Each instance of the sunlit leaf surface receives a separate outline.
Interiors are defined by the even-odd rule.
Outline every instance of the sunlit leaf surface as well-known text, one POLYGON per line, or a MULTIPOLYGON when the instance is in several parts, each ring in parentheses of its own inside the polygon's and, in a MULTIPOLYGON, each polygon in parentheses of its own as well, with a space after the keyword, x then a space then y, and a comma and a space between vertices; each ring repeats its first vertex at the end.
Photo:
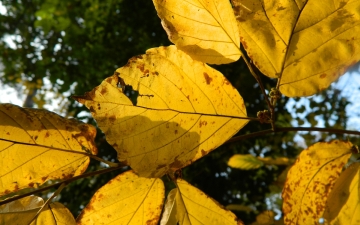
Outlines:
POLYGON ((106 225, 139 224, 148 224, 154 225, 158 224, 164 201, 165 194, 164 185, 160 179, 154 178, 145 178, 139 177, 131 171, 128 171, 114 178, 96 192, 89 203, 82 212, 77 219, 78 225, 82 224, 87 225, 106 225))
POLYGON ((239 169, 248 170, 252 169, 256 169, 262 166, 264 164, 254 156, 250 154, 242 155, 244 154, 235 154, 229 159, 228 164, 231 167, 239 169))
POLYGON ((76 223, 74 218, 70 211, 64 206, 60 203, 56 202, 46 206, 41 213, 37 216, 35 220, 31 221, 44 203, 41 197, 33 196, 29 196, 23 198, 4 205, 0 206, 0 225, 5 225, 9 224, 20 225, 75 225, 76 223))
POLYGON ((342 224, 353 225, 360 224, 360 185, 359 181, 360 175, 360 163, 354 163, 343 172, 338 179, 335 184, 333 190, 328 197, 326 206, 323 218, 327 221, 327 224, 335 225, 336 224, 342 224))
POLYGON ((345 164, 351 155, 351 150, 352 144, 349 142, 337 141, 333 141, 328 143, 322 142, 317 143, 302 152, 288 173, 287 179, 285 183, 282 195, 283 201, 283 206, 284 220, 285 224, 316 224, 323 214, 325 207, 326 200, 345 164))
POLYGON ((200 0, 189 0, 185 1, 169 0, 153 0, 156 9, 161 20, 162 25, 167 33, 170 40, 181 50, 185 52, 197 60, 212 64, 219 64, 230 63, 238 60, 240 56, 240 39, 236 20, 229 1, 222 1, 212 0, 208 1, 200 0))
POLYGON ((178 221, 180 225, 212 224, 223 225, 238 225, 243 224, 231 211, 227 210, 217 202, 208 196, 198 189, 194 187, 185 181, 180 178, 177 182, 178 189, 175 199, 177 207, 176 206, 177 213, 176 213, 178 221))
POLYGON ((117 150, 119 160, 128 164, 141 176, 152 177, 159 177, 171 170, 176 170, 189 164, 207 154, 219 146, 236 133, 248 122, 246 118, 246 111, 243 100, 237 91, 222 74, 203 63, 194 60, 174 46, 149 49, 145 55, 138 56, 129 60, 128 64, 117 70, 114 75, 104 80, 100 85, 81 97, 75 97, 79 102, 84 104, 91 112, 101 130, 105 133, 107 141, 117 150), (137 93, 133 98, 134 104, 126 94, 137 93), (130 86, 134 91, 126 91, 130 86))
POLYGON ((94 141, 96 130, 93 126, 79 122, 75 120, 66 119, 54 113, 49 112, 45 110, 23 108, 10 104, 0 104, 0 163, 1 167, 0 174, 0 196, 6 194, 28 187, 35 187, 50 179, 66 179, 83 173, 86 169, 90 158, 83 153, 97 154, 97 150, 94 141))
POLYGON ((326 0, 322 1, 314 0, 293 0, 273 1, 251 0, 232 0, 239 25, 241 41, 249 56, 262 73, 270 77, 280 79, 280 90, 284 95, 292 97, 297 96, 306 96, 314 94, 326 88, 341 75, 345 72, 347 68, 360 60, 360 0, 326 0))

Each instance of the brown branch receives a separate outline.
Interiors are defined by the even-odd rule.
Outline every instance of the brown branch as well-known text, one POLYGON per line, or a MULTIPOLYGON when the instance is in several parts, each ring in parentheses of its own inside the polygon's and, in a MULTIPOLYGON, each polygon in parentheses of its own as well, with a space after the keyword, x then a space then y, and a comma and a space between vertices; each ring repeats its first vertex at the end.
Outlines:
POLYGON ((242 57, 250 71, 250 72, 256 80, 259 85, 260 88, 262 93, 263 94, 269 110, 271 115, 271 125, 273 130, 275 130, 274 117, 274 106, 270 101, 267 94, 266 95, 265 89, 260 78, 259 77, 255 72, 252 67, 251 63, 249 62, 245 56, 245 55, 240 49, 241 55, 242 57))
POLYGON ((230 143, 236 142, 242 140, 251 138, 259 136, 263 136, 272 133, 284 132, 299 131, 309 131, 307 132, 314 131, 336 133, 352 135, 359 135, 360 137, 360 133, 359 131, 355 131, 339 129, 327 128, 307 127, 283 127, 281 128, 277 128, 274 130, 268 129, 270 130, 265 130, 248 134, 236 136, 232 138, 225 142, 225 144, 230 143))
POLYGON ((0 201, 0 205, 3 205, 8 203, 22 198, 27 196, 39 193, 52 188, 55 188, 63 184, 63 183, 67 184, 77 180, 80 179, 88 177, 102 174, 106 173, 123 168, 126 166, 122 165, 117 167, 112 167, 101 170, 99 170, 91 172, 74 177, 48 186, 23 194, 9 198, 5 199, 7 200, 0 201))

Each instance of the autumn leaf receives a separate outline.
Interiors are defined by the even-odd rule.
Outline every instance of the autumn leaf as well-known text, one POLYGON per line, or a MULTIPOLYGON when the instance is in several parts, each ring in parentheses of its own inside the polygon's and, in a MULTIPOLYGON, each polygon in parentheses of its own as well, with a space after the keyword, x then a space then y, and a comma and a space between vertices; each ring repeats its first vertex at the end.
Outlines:
POLYGON ((330 0, 320 1, 316 0, 302 1, 287 0, 283 1, 239 0, 232 0, 240 31, 241 42, 251 59, 263 74, 272 78, 279 78, 280 91, 285 95, 291 97, 312 95, 326 88, 341 75, 346 71, 346 69, 360 60, 360 1, 356 0, 330 0))
POLYGON ((153 0, 154 5, 161 20, 162 25, 167 33, 170 41, 175 44, 177 48, 185 52, 195 59, 204 62, 212 64, 221 64, 230 63, 236 61, 240 58, 240 39, 236 20, 230 2, 225 0, 221 1, 209 0, 211 1, 197 0, 180 1, 174 0, 153 0))
POLYGON ((70 119, 66 119, 54 113, 44 110, 23 108, 10 104, 0 104, 0 163, 1 167, 0 176, 0 196, 6 194, 25 188, 32 187, 36 187, 48 180, 53 179, 65 179, 82 174, 86 169, 90 160, 85 154, 96 154, 97 150, 94 141, 96 130, 93 126, 70 119))
POLYGON ((332 191, 329 196, 327 200, 326 207, 323 218, 328 222, 326 223, 332 225, 335 224, 344 224, 351 225, 360 224, 360 185, 359 181, 360 177, 360 163, 357 162, 349 166, 340 176, 336 182, 332 191))
POLYGON ((177 224, 178 220, 176 213, 177 213, 177 209, 176 198, 178 190, 179 189, 175 188, 170 191, 167 197, 164 209, 160 223, 160 225, 168 225, 177 224))
MULTIPOLYGON (((243 224, 231 211, 227 210, 217 202, 211 198, 207 196, 200 190, 194 187, 182 179, 179 179, 176 181, 178 188, 172 190, 168 196, 171 200, 167 202, 164 208, 165 212, 170 212, 175 211, 176 218, 176 222, 180 225, 210 224, 225 225, 239 225, 243 224)), ((164 216, 169 216, 169 213, 163 215, 162 222, 163 222, 164 216)), ((175 223, 161 223, 164 224, 175 224, 175 223)))
POLYGON ((256 169, 262 166, 263 164, 263 162, 259 160, 254 156, 250 154, 242 155, 244 154, 235 154, 229 159, 228 164, 231 167, 239 169, 248 170, 252 169, 256 169))
POLYGON ((352 145, 350 142, 336 141, 330 142, 320 142, 315 144, 302 152, 288 173, 287 179, 285 183, 282 195, 283 201, 283 208, 285 224, 317 224, 324 211, 327 198, 341 172, 343 167, 351 155, 351 149, 352 145))
POLYGON ((165 193, 164 184, 160 179, 154 178, 146 178, 138 177, 133 171, 129 171, 117 176, 102 187, 95 193, 90 202, 81 213, 77 219, 77 224, 89 225, 94 224, 99 225, 103 224, 109 225, 114 224, 118 225, 125 224, 158 224, 164 201, 165 193))
POLYGON ((183 167, 202 157, 219 146, 240 130, 248 121, 246 117, 246 111, 243 100, 237 91, 222 74, 203 63, 194 60, 174 46, 150 49, 143 55, 130 59, 127 65, 117 70, 114 75, 104 80, 100 85, 81 97, 75 97, 75 99, 89 108, 99 127, 105 134, 108 142, 117 150, 119 161, 127 163, 141 176, 150 177, 160 177, 170 170, 174 171, 183 167), (134 103, 129 99, 124 90, 122 90, 131 87, 138 95, 134 103))
POLYGON ((1 206, 0 207, 0 224, 24 224, 35 225, 42 224, 75 225, 76 223, 74 218, 69 210, 64 206, 60 203, 56 202, 55 203, 51 203, 44 208, 42 212, 38 215, 36 219, 32 221, 34 217, 40 209, 44 202, 42 198, 35 196, 28 196, 1 206))

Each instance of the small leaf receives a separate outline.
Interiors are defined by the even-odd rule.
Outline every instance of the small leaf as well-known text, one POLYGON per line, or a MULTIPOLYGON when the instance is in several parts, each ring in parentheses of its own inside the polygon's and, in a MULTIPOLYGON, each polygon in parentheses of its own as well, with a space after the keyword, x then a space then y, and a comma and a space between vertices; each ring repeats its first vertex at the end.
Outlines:
POLYGON ((239 154, 235 154, 229 159, 228 164, 231 167, 239 169, 248 170, 252 169, 256 169, 262 166, 263 164, 264 163, 254 156, 250 154, 245 155, 239 154))
POLYGON ((177 193, 177 188, 175 188, 170 191, 167 197, 166 203, 165 204, 164 211, 162 215, 162 219, 161 220, 160 225, 168 225, 177 224, 178 221, 176 215, 177 210, 176 206, 176 202, 175 200, 177 193))
POLYGON ((279 78, 280 90, 284 95, 291 97, 312 95, 326 88, 340 76, 350 67, 360 60, 360 0, 328 0, 320 1, 316 0, 302 1, 287 0, 279 1, 247 0, 232 0, 239 26, 241 43, 254 63, 262 73, 271 78, 279 78))
POLYGON ((44 210, 39 214, 35 220, 31 222, 31 221, 44 203, 41 197, 33 196, 28 196, 1 206, 0 207, 0 224, 26 224, 35 225, 42 224, 75 225, 76 223, 74 218, 69 210, 64 206, 60 203, 56 202, 49 205, 45 206, 44 210))
POLYGON ((77 101, 89 108, 99 127, 105 134, 108 142, 117 150, 119 161, 127 163, 141 176, 150 177, 160 177, 166 173, 182 168, 207 154, 226 141, 247 123, 245 106, 243 100, 237 91, 222 74, 203 63, 194 60, 174 46, 157 48, 148 50, 146 54, 130 59, 127 65, 117 70, 113 76, 106 79, 100 85, 81 97, 75 97, 77 101), (126 94, 126 90, 129 86, 137 94, 136 101, 132 102, 126 94))
POLYGON ((158 224, 164 200, 164 184, 160 179, 154 178, 146 178, 138 177, 133 171, 129 171, 117 176, 102 187, 95 193, 90 202, 81 213, 77 219, 77 225, 106 224, 115 224, 119 225, 124 224, 158 224))
POLYGON ((65 179, 82 174, 86 169, 90 160, 86 153, 96 154, 97 150, 94 141, 96 130, 93 126, 70 119, 66 119, 54 113, 44 110, 23 108, 10 104, 0 104, 0 163, 1 167, 0 176, 0 196, 6 194, 25 188, 38 186, 48 180, 53 179, 65 179))
POLYGON ((163 26, 168 35, 170 41, 175 44, 177 48, 185 52, 195 59, 204 62, 212 64, 221 64, 230 63, 236 61, 240 58, 240 38, 236 20, 229 1, 218 1, 212 0, 208 1, 198 0, 179 1, 175 0, 152 0, 160 18, 163 26))
POLYGON ((354 163, 347 168, 340 176, 336 182, 333 189, 328 198, 323 218, 328 222, 326 223, 332 225, 338 224, 342 224, 353 225, 360 224, 360 185, 359 181, 360 175, 360 163, 354 163))
POLYGON ((328 143, 324 142, 320 142, 315 144, 302 152, 290 170, 289 170, 287 179, 285 183, 282 195, 283 201, 283 208, 285 224, 316 224, 324 212, 326 200, 342 170, 343 167, 350 157, 352 144, 349 142, 337 141, 333 141, 328 143))

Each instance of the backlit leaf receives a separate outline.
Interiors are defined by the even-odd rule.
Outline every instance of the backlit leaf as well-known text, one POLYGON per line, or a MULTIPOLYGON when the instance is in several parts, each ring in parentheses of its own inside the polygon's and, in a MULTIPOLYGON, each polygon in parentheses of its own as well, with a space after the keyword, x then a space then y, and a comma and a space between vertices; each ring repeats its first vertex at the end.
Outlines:
POLYGON ((178 221, 176 214, 177 212, 177 207, 175 199, 177 194, 177 188, 175 188, 170 191, 167 197, 167 199, 164 207, 164 211, 162 215, 162 219, 161 220, 160 225, 169 225, 176 224, 178 221))
POLYGON ((23 198, 4 205, 0 206, 0 225, 12 224, 27 225, 27 224, 34 225, 46 224, 47 225, 75 225, 76 223, 74 218, 69 210, 64 206, 60 203, 56 202, 46 206, 43 210, 37 217, 35 220, 31 221, 45 202, 39 197, 35 196, 29 196, 23 198))
POLYGON ((180 1, 174 0, 152 0, 160 18, 163 26, 171 42, 175 44, 179 49, 185 52, 195 59, 204 62, 212 64, 219 64, 230 63, 238 60, 240 56, 240 38, 236 20, 229 1, 225 1, 209 0, 211 1, 197 0, 180 1))
POLYGON ((94 224, 99 225, 109 225, 114 224, 118 225, 127 224, 158 224, 164 201, 165 194, 163 182, 159 179, 155 178, 145 178, 139 177, 131 171, 129 171, 117 176, 102 187, 95 193, 90 202, 81 213, 77 219, 78 224, 90 225, 94 224))
POLYGON ((28 187, 35 187, 50 179, 64 179, 73 177, 83 173, 86 169, 90 160, 84 153, 96 154, 97 150, 94 143, 94 139, 96 134, 96 130, 93 126, 70 119, 66 119, 54 113, 49 112, 45 110, 23 108, 10 104, 0 104, 0 163, 1 167, 0 174, 0 196, 6 194, 28 187))
POLYGON ((333 190, 330 194, 327 200, 326 208, 323 216, 326 221, 330 224, 344 224, 351 225, 360 224, 360 185, 359 181, 360 175, 360 163, 354 163, 345 170, 340 176, 336 182, 334 186, 333 190))
POLYGON ((288 173, 287 179, 285 183, 282 195, 283 201, 283 208, 285 224, 316 224, 323 214, 325 207, 326 200, 335 183, 341 172, 343 167, 351 155, 351 150, 352 144, 349 142, 337 141, 333 141, 328 143, 322 142, 317 143, 302 152, 288 173))
POLYGON ((235 154, 229 159, 228 164, 231 167, 239 169, 248 170, 252 169, 256 169, 262 166, 263 164, 263 162, 259 160, 254 156, 250 154, 243 155, 241 154, 235 154))
MULTIPOLYGON (((232 212, 226 209, 217 202, 211 198, 207 196, 200 190, 194 187, 182 179, 178 179, 177 184, 178 188, 172 190, 171 201, 175 201, 175 208, 173 205, 174 203, 165 205, 165 211, 171 210, 176 212, 176 221, 180 225, 212 224, 223 225, 238 225, 243 224, 232 212)), ((175 222, 170 224, 176 224, 175 222)))
POLYGON ((241 41, 249 56, 262 73, 270 77, 280 79, 280 90, 284 95, 292 97, 297 96, 306 96, 314 94, 326 88, 341 75, 346 71, 346 69, 360 60, 360 0, 326 0, 322 1, 314 0, 293 0, 273 1, 251 0, 232 0, 239 25, 241 41))
POLYGON ((117 150, 119 160, 128 164, 141 176, 152 177, 159 177, 171 170, 176 170, 189 164, 207 154, 219 146, 236 133, 248 122, 246 118, 246 111, 243 100, 237 91, 222 74, 203 63, 194 60, 174 46, 157 48, 148 50, 146 54, 130 59, 127 65, 117 70, 114 75, 106 79, 97 87, 83 96, 75 98, 89 108, 99 127, 105 133, 107 141, 117 150), (134 104, 127 96, 123 89, 124 84, 136 91, 138 95, 134 104))

